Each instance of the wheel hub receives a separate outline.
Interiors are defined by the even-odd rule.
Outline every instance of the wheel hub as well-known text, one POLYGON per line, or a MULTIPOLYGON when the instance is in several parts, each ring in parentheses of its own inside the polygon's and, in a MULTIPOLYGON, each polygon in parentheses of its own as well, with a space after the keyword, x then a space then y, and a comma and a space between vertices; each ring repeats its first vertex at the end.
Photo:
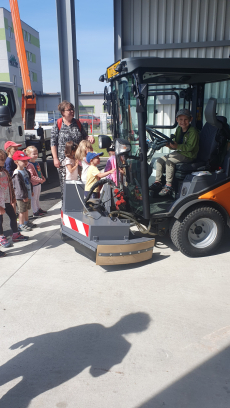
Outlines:
POLYGON ((200 235, 203 231, 203 228, 200 226, 196 226, 194 232, 196 235, 200 235))
POLYGON ((191 245, 197 248, 205 248, 211 245, 212 243, 215 239, 217 235, 217 226, 215 222, 211 219, 207 218, 202 218, 191 224, 191 225, 188 232, 188 239, 191 245))

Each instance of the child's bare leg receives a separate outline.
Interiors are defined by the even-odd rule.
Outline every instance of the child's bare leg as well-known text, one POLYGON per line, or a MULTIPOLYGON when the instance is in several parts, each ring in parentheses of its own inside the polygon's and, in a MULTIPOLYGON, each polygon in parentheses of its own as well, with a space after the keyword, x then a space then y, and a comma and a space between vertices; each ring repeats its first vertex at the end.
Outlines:
POLYGON ((22 225, 24 224, 25 219, 25 215, 24 214, 26 213, 19 213, 19 224, 22 225))
POLYGON ((25 220, 23 221, 28 222, 28 209, 25 213, 24 211, 25 220))

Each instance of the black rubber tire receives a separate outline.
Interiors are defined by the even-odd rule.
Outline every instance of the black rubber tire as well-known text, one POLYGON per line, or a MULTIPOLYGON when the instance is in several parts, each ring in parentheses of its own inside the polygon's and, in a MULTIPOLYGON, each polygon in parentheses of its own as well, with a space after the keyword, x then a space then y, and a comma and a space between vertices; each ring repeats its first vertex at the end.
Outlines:
POLYGON ((189 257, 196 257, 207 256, 212 255, 219 245, 223 237, 225 230, 225 223, 224 219, 222 215, 219 211, 212 207, 204 206, 200 207, 200 206, 187 211, 183 218, 179 220, 175 220, 171 228, 170 233, 171 239, 174 245, 185 255, 189 257), (215 223, 217 228, 217 234, 214 240, 207 246, 203 248, 197 248, 192 245, 189 240, 188 236, 191 225, 197 221, 203 218, 209 219, 215 223))
POLYGON ((177 237, 178 237, 178 236, 177 232, 179 227, 180 221, 174 218, 169 229, 169 233, 172 243, 174 244, 177 249, 179 249, 179 245, 177 237))

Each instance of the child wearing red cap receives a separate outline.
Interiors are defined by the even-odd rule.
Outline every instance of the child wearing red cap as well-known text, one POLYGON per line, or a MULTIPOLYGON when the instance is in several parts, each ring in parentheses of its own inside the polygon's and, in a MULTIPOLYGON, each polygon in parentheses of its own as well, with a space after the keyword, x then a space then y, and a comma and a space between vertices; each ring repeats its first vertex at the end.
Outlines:
POLYGON ((17 148, 23 145, 19 144, 18 144, 12 141, 7 141, 4 145, 4 149, 6 152, 8 157, 7 158, 5 162, 4 168, 8 171, 11 177, 12 177, 14 171, 17 167, 12 158, 14 153, 19 149, 17 148))
POLYGON ((14 172, 12 177, 13 185, 17 202, 17 205, 19 213, 19 230, 26 232, 31 231, 34 225, 28 221, 28 211, 31 207, 32 185, 30 179, 31 178, 30 174, 26 169, 26 167, 30 158, 22 151, 16 151, 13 156, 13 160, 16 162, 17 168, 14 172))
MULTIPOLYGON (((12 205, 16 201, 13 187, 11 178, 8 172, 4 167, 4 164, 6 159, 6 155, 4 151, 0 149, 0 246, 7 248, 12 244, 8 240, 3 233, 3 214, 5 213, 9 216, 11 228, 13 232, 12 239, 13 242, 25 241, 29 237, 25 237, 18 232, 16 215, 12 205)), ((0 257, 4 257, 6 254, 0 250, 0 257)))

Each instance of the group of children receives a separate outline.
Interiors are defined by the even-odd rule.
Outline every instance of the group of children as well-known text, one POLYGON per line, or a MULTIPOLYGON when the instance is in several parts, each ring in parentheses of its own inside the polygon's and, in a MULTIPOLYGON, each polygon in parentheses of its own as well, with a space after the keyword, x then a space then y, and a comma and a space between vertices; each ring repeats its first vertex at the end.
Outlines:
MULTIPOLYGON (((17 150, 21 145, 9 140, 4 146, 5 151, 0 150, 0 246, 7 248, 12 244, 3 233, 3 214, 6 213, 10 219, 10 225, 13 233, 12 238, 13 243, 22 241, 26 241, 30 238, 21 234, 21 232, 29 232, 37 225, 29 220, 28 213, 32 205, 33 217, 43 217, 47 212, 41 209, 39 201, 41 190, 41 186, 46 180, 42 173, 38 160, 38 152, 35 146, 28 146, 25 151, 17 150), (17 223, 18 216, 19 226, 17 223)), ((71 141, 67 142, 65 148, 65 158, 61 165, 66 167, 66 180, 81 180, 85 185, 85 197, 87 196, 94 183, 104 177, 109 177, 117 184, 116 164, 114 148, 107 149, 110 157, 107 162, 106 167, 104 172, 100 172, 97 167, 100 163, 100 156, 104 154, 93 152, 92 144, 88 141, 84 140, 78 145, 71 141)), ((97 187, 92 194, 92 198, 99 198, 101 188, 97 187)), ((7 253, 0 251, 0 257, 4 257, 7 253)))
MULTIPOLYGON (((26 241, 30 238, 21 234, 21 232, 30 232, 36 225, 29 220, 28 213, 32 206, 33 215, 35 218, 45 216, 47 211, 41 210, 39 200, 42 185, 46 180, 42 173, 38 160, 38 152, 35 146, 30 146, 26 148, 25 152, 18 149, 21 145, 9 140, 4 146, 5 151, 0 149, 0 246, 6 248, 11 246, 11 242, 4 236, 3 229, 3 214, 6 213, 10 219, 10 225, 13 233, 12 238, 13 243, 22 241, 26 241), (18 218, 19 225, 16 223, 18 218)), ((0 251, 0 257, 6 256, 5 252, 0 251)))
MULTIPOLYGON (((116 183, 116 164, 114 148, 107 149, 110 157, 108 161, 104 172, 100 172, 97 167, 100 163, 100 158, 98 157, 103 155, 103 153, 99 153, 93 152, 92 146, 90 142, 83 139, 78 145, 71 141, 67 142, 65 146, 65 158, 63 162, 62 161, 62 166, 66 166, 66 180, 81 180, 85 185, 85 197, 87 196, 90 190, 94 183, 104 177, 111 177, 116 183)), ((99 198, 99 187, 97 187, 92 194, 92 198, 99 198)))

